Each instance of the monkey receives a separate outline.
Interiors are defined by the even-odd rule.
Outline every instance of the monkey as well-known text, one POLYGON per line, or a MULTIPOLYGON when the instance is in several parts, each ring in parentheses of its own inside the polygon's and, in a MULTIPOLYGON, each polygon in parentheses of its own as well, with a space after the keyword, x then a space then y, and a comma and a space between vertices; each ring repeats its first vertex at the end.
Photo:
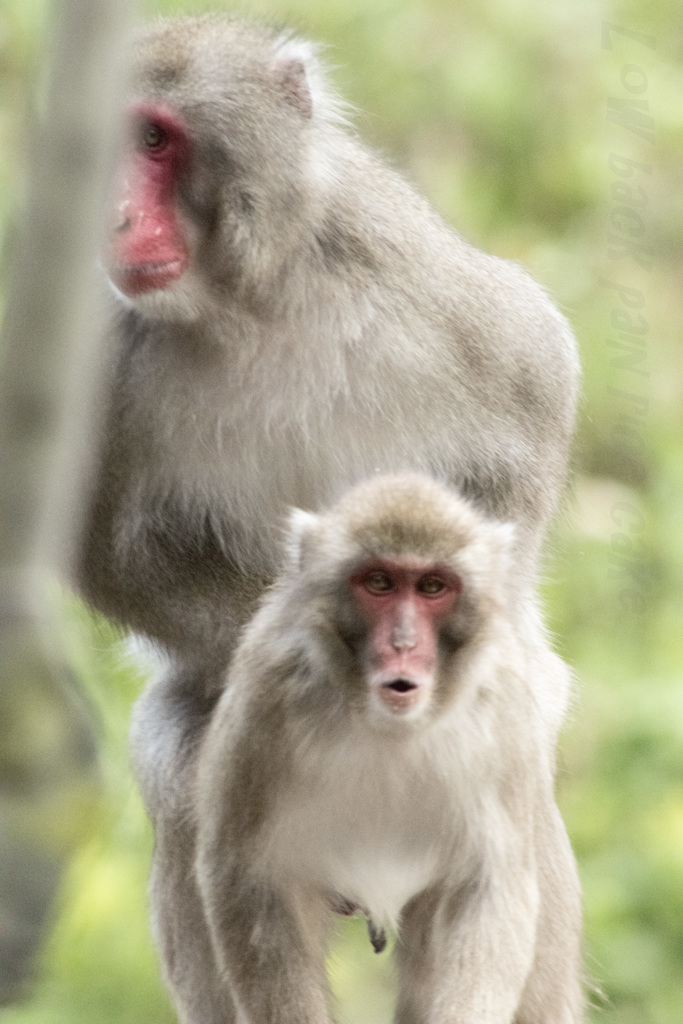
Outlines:
POLYGON ((281 518, 286 507, 325 508, 357 482, 376 473, 415 470, 449 483, 487 514, 516 523, 517 617, 538 671, 547 681, 543 708, 551 728, 560 724, 570 677, 547 643, 535 593, 542 539, 566 480, 579 377, 575 340, 565 319, 523 269, 475 249, 449 227, 405 179, 360 142, 332 88, 315 46, 281 30, 213 14, 157 21, 140 31, 131 56, 127 143, 122 156, 103 261, 111 288, 106 340, 108 376, 74 570, 75 583, 89 604, 123 627, 145 636, 162 651, 168 669, 147 687, 133 713, 131 744, 135 771, 156 834, 151 886, 153 924, 168 984, 184 1024, 224 1024, 227 1014, 210 955, 210 940, 190 866, 196 849, 193 792, 198 747, 221 691, 235 644, 282 561, 281 518))
POLYGON ((197 875, 221 976, 229 986, 240 1024, 329 1024, 331 1020, 324 964, 325 937, 332 907, 366 907, 372 935, 395 928, 399 991, 395 1024, 577 1024, 581 1019, 579 891, 575 865, 553 796, 552 736, 540 711, 543 679, 532 670, 513 612, 518 592, 513 527, 485 517, 456 493, 420 474, 404 474, 363 481, 329 511, 293 516, 288 560, 245 631, 232 659, 225 686, 199 751, 197 778, 197 875))

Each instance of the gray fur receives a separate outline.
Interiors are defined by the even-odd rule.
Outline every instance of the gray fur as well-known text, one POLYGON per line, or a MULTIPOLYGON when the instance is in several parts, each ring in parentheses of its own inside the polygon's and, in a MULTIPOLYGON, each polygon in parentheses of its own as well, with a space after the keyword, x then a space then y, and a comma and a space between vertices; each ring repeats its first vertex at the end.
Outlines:
POLYGON ((184 119, 192 140, 191 166, 178 185, 178 212, 191 253, 190 269, 174 286, 129 300, 113 295, 110 333, 111 385, 76 574, 84 596, 106 615, 163 646, 172 667, 140 700, 133 723, 133 750, 138 775, 157 833, 152 903, 166 974, 185 1024, 225 1024, 228 1019, 210 958, 189 952, 209 945, 188 877, 194 842, 192 786, 195 751, 220 690, 234 644, 282 559, 281 529, 287 505, 314 511, 335 501, 354 483, 379 471, 422 470, 457 487, 484 511, 516 523, 517 614, 546 693, 538 696, 550 728, 557 728, 566 700, 569 677, 546 643, 533 594, 542 537, 565 480, 579 372, 574 341, 566 322, 540 288, 518 266, 478 252, 446 225, 413 188, 357 141, 311 44, 218 15, 158 22, 140 35, 133 58, 131 97, 164 104, 184 119))
POLYGON ((327 1024, 330 1020, 321 937, 332 905, 362 906, 375 926, 396 928, 399 977, 398 1024, 577 1024, 581 1019, 579 888, 574 863, 553 797, 553 735, 541 711, 537 692, 554 681, 536 673, 513 624, 516 590, 509 549, 512 535, 430 480, 414 476, 378 479, 357 489, 302 536, 301 559, 287 567, 244 633, 199 757, 197 806, 199 824, 197 874, 221 974, 234 999, 241 1024, 327 1024), (457 649, 443 642, 433 693, 417 718, 377 714, 370 698, 370 668, 358 647, 350 652, 343 639, 347 617, 357 614, 347 579, 357 565, 379 555, 428 559, 431 544, 434 562, 451 568, 464 582, 459 604, 440 628, 441 638, 459 636, 457 649))

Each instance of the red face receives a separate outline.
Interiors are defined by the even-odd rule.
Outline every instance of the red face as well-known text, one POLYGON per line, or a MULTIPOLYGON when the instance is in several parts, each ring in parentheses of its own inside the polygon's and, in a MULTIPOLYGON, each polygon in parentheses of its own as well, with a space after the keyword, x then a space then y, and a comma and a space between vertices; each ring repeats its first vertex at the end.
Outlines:
POLYGON ((188 251, 176 210, 176 190, 179 177, 188 160, 190 149, 188 136, 178 116, 165 107, 141 104, 131 108, 130 112, 134 138, 125 160, 115 207, 115 220, 111 234, 109 254, 109 271, 113 282, 123 293, 131 297, 167 287, 182 276, 188 261, 188 251))
POLYGON ((438 661, 438 634, 441 623, 455 609, 462 586, 461 579, 445 566, 422 563, 417 560, 377 559, 364 564, 350 579, 351 589, 369 625, 370 686, 385 707, 395 714, 404 714, 424 704, 433 688, 438 661))

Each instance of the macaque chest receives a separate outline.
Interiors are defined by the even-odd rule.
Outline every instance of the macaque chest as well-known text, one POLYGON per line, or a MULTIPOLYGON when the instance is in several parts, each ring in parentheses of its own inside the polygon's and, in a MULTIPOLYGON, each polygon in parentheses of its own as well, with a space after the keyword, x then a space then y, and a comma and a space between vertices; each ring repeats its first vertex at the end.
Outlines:
POLYGON ((396 927, 403 906, 438 877, 453 845, 453 801, 443 780, 430 779, 428 766, 415 764, 408 749, 402 764, 388 752, 382 757, 383 740, 373 737, 368 745, 348 743, 347 758, 340 749, 329 751, 328 764, 307 776, 308 785, 297 789, 283 805, 269 845, 279 870, 305 884, 313 882, 325 898, 349 901, 368 913, 378 925, 396 927))

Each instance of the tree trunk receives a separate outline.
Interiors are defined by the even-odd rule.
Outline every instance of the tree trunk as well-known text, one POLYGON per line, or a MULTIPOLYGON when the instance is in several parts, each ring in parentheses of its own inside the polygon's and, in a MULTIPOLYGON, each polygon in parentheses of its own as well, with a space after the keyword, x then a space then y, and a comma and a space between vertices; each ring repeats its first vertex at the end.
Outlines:
POLYGON ((25 222, 14 266, 0 353, 4 356, 0 384, 0 1003, 14 1000, 27 985, 66 855, 83 833, 84 814, 97 794, 96 752, 89 715, 60 644, 59 606, 53 574, 66 568, 78 518, 79 500, 88 467, 88 447, 101 377, 99 343, 100 327, 95 268, 117 132, 115 128, 127 9, 125 0, 56 0, 51 64, 43 121, 35 133, 25 222))

